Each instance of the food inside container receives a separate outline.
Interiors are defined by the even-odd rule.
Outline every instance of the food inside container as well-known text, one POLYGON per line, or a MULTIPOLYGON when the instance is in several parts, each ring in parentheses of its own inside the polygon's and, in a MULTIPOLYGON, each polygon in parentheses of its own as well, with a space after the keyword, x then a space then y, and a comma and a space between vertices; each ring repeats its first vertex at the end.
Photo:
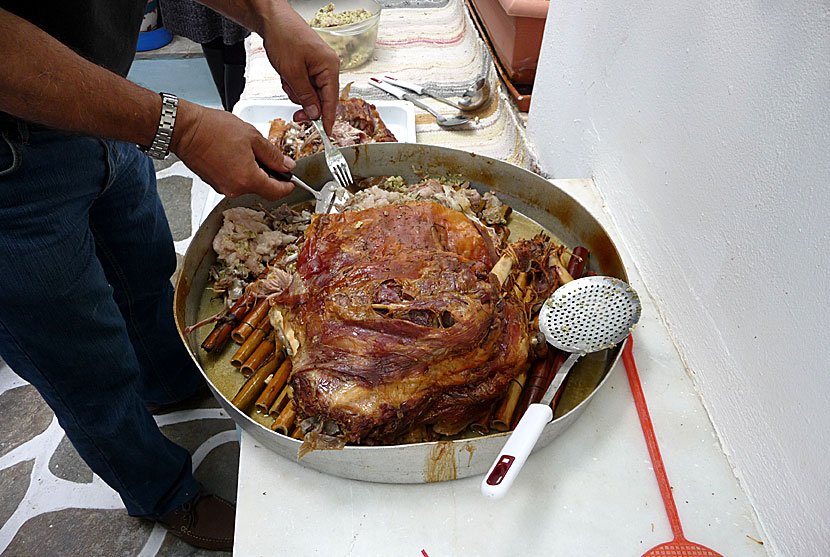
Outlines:
MULTIPOLYGON (((291 375, 295 358, 261 343, 273 356, 259 366, 254 353, 237 368, 231 361, 243 345, 232 342, 208 352, 201 346, 213 334, 214 318, 231 323, 235 321, 225 309, 225 297, 216 293, 210 271, 218 259, 212 244, 224 223, 226 210, 246 207, 282 218, 282 203, 301 213, 310 196, 303 189, 277 202, 266 202, 251 194, 221 201, 200 226, 185 255, 176 285, 175 311, 177 328, 222 408, 255 441, 280 456, 295 462, 306 439, 297 411, 309 410, 282 382, 287 373, 291 375), (209 322, 204 328, 195 326, 201 321, 209 322)), ((388 196, 427 177, 462 176, 482 195, 491 190, 513 211, 504 216, 510 231, 508 242, 530 239, 542 231, 574 253, 579 245, 589 250, 584 272, 617 277, 626 282, 628 276, 611 238, 591 214, 556 185, 524 169, 487 157, 437 146, 412 143, 371 143, 342 149, 355 177, 399 176, 402 180, 385 181, 388 196)), ((339 450, 311 450, 298 463, 324 473, 364 481, 394 483, 419 483, 452 480, 485 473, 504 445, 508 426, 501 423, 494 411, 489 426, 481 419, 454 435, 440 434, 438 440, 429 441, 438 432, 428 425, 425 440, 403 439, 390 446, 349 442, 339 450)), ((620 352, 619 347, 579 359, 562 389, 552 422, 546 425, 536 448, 546 446, 574 423, 607 380, 620 352)), ((322 184, 330 175, 322 153, 298 159, 295 173, 309 183, 322 184)), ((543 387, 540 380, 550 372, 534 358, 523 387, 543 387)), ((240 311, 235 326, 268 338, 265 330, 249 331, 251 321, 264 328, 253 311, 240 311)), ((307 219, 288 218, 284 232, 299 237, 311 216, 307 219)), ((338 229, 355 233, 381 230, 367 220, 338 229)), ((519 379, 511 380, 505 398, 512 398, 522 386, 519 379)), ((521 264, 511 271, 519 288, 528 288, 519 276, 521 264)), ((310 328, 301 323, 292 328, 308 340, 310 328)), ((339 436, 322 420, 319 434, 339 436)), ((258 240, 248 243, 252 253, 262 247, 258 240)), ((445 237, 439 226, 434 238, 441 241, 445 237)), ((339 317, 332 325, 351 325, 339 317)), ((285 319, 269 330, 284 329, 285 319)), ((449 321, 439 322, 446 332, 449 321)), ((399 310, 379 307, 371 311, 399 310)), ((287 314, 289 326, 296 320, 287 314)), ((409 402, 402 409, 407 417, 409 402)), ((388 415, 393 424, 398 415, 388 415)), ((463 321, 469 313, 458 314, 463 321)), ((446 228, 448 241, 452 227, 446 228)), ((371 304, 389 302, 371 300, 371 304)))
POLYGON ((237 408, 273 431, 303 440, 300 457, 312 450, 342 448, 347 443, 366 445, 406 444, 510 430, 530 400, 530 391, 541 390, 563 362, 543 340, 534 321, 544 298, 583 269, 588 252, 579 246, 572 252, 542 229, 507 240, 521 219, 492 192, 479 193, 462 176, 421 177, 409 184, 401 175, 363 179, 341 215, 314 216, 302 206, 272 209, 236 207, 224 212, 224 223, 212 243, 218 259, 211 272, 213 296, 224 298, 229 317, 221 317, 200 346, 206 353, 222 353, 228 334, 241 345, 229 351, 234 386, 219 388, 237 408))
MULTIPOLYGON (((397 142, 396 138, 382 120, 375 106, 358 97, 349 98, 349 93, 352 82, 342 88, 330 139, 336 147, 342 147, 373 142, 397 142)), ((320 134, 310 121, 294 122, 277 118, 270 121, 268 138, 283 154, 296 160, 324 150, 323 143, 320 134)))
POLYGON ((373 0, 340 0, 333 2, 298 0, 292 3, 292 6, 339 56, 342 70, 354 68, 367 62, 373 54, 376 42, 381 11, 381 6, 373 0))

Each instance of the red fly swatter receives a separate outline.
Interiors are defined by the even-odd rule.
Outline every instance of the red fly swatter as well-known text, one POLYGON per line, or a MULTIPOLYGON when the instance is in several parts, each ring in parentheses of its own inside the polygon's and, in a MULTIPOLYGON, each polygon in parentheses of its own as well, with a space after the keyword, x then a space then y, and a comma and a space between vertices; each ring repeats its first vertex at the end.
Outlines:
POLYGON ((704 546, 689 541, 684 537, 679 517, 663 462, 660 453, 633 356, 633 337, 629 337, 624 347, 622 356, 628 377, 630 386, 655 473, 674 537, 671 541, 659 545, 646 552, 642 557, 723 557, 722 555, 704 546))

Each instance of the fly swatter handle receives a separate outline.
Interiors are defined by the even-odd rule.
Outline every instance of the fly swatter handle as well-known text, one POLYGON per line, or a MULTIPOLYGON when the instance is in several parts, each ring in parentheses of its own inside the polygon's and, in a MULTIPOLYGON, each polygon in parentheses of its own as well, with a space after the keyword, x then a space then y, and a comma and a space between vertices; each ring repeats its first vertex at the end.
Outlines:
POLYGON ((501 498, 507 493, 534 447, 544 428, 553 418, 552 407, 536 403, 530 405, 511 434, 497 458, 485 476, 481 484, 481 491, 483 495, 495 499, 501 498))

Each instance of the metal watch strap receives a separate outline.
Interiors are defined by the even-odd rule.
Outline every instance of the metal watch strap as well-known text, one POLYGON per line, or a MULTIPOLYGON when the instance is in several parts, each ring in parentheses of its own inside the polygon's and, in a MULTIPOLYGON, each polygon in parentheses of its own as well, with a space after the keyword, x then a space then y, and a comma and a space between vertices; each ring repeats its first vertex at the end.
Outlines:
POLYGON ((162 105, 160 119, 157 131, 152 143, 149 148, 142 148, 141 150, 150 157, 157 159, 162 159, 166 158, 169 152, 169 147, 172 136, 177 113, 178 98, 176 96, 162 92, 160 95, 162 99, 162 105))

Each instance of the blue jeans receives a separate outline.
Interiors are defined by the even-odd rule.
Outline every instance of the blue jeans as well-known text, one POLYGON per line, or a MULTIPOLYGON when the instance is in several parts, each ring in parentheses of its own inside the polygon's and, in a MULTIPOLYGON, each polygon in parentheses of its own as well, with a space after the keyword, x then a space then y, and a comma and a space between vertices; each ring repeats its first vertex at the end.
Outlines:
POLYGON ((4 133, 0 142, 0 354, 17 374, 34 385, 55 413, 66 434, 90 468, 119 493, 130 515, 155 519, 191 499, 198 491, 189 453, 163 436, 144 405, 175 402, 196 392, 203 380, 178 336, 173 319, 172 288, 169 278, 177 266, 171 234, 157 191, 153 163, 133 145, 41 129, 32 131, 24 127, 20 136, 4 133))

